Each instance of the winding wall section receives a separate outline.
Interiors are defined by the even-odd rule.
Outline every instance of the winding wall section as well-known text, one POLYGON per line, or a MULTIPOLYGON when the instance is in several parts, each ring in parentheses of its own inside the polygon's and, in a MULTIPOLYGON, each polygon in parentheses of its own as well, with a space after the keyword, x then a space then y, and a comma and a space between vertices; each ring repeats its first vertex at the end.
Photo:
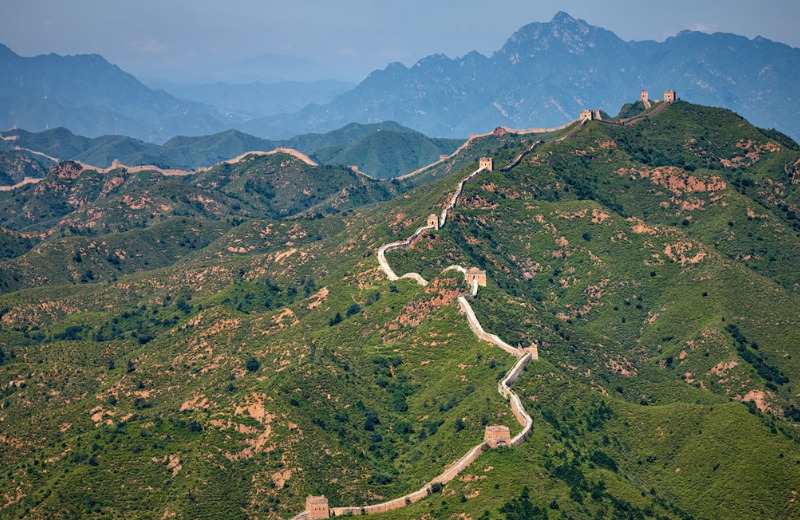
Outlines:
MULTIPOLYGON (((510 388, 530 361, 538 360, 538 350, 535 345, 525 349, 512 347, 496 335, 488 333, 484 330, 467 299, 464 295, 459 295, 458 300, 461 311, 465 314, 468 323, 475 336, 494 345, 516 357, 517 361, 498 384, 498 392, 510 402, 511 409, 522 428, 511 440, 512 446, 519 446, 531 435, 533 423, 532 419, 525 409, 519 396, 510 388)), ((442 473, 416 491, 395 499, 377 504, 365 506, 331 507, 331 516, 372 514, 390 511, 417 502, 433 492, 432 488, 433 484, 445 484, 454 478, 474 461, 489 446, 485 441, 470 449, 467 453, 447 467, 442 473)), ((429 284, 419 273, 407 273, 399 277, 394 272, 385 257, 386 252, 397 249, 409 249, 426 231, 435 230, 434 225, 420 227, 409 238, 380 246, 377 253, 379 265, 389 280, 397 280, 401 278, 413 278, 422 286, 429 284)), ((478 168, 459 182, 453 195, 440 215, 440 227, 444 225, 449 214, 455 207, 462 193, 465 184, 475 179, 485 168, 478 168)), ((597 121, 604 124, 625 125, 652 116, 663 110, 667 103, 662 103, 650 113, 619 122, 597 121)), ((534 143, 500 171, 508 171, 519 164, 526 155, 545 142, 540 140, 534 143)), ((585 125, 586 121, 582 120, 566 134, 560 138, 548 142, 553 144, 565 141, 573 136, 585 125)), ((457 270, 463 274, 467 271, 459 265, 450 265, 442 271, 457 270)), ((470 288, 470 296, 476 297, 479 284, 475 280, 470 288)), ((295 516, 292 520, 301 520, 308 517, 308 513, 304 511, 295 516)), ((410 176, 420 171, 403 176, 410 176)))

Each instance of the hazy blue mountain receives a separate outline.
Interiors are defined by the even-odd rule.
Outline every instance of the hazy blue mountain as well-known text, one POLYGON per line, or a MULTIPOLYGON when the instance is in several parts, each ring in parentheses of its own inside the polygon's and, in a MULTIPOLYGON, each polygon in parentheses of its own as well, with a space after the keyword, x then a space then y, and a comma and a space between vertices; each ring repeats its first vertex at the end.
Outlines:
POLYGON ((320 104, 330 102, 336 96, 353 88, 356 84, 340 81, 328 80, 313 82, 284 82, 268 84, 257 82, 242 84, 234 84, 223 82, 196 84, 184 84, 160 82, 150 83, 179 98, 212 106, 218 110, 218 117, 231 121, 238 121, 244 118, 262 117, 297 111, 312 103, 320 104))
POLYGON ((107 134, 122 134, 153 142, 162 142, 172 136, 180 134, 206 134, 221 130, 221 123, 207 113, 210 109, 197 104, 179 100, 165 92, 152 90, 99 55, 60 56, 55 54, 43 55, 29 58, 20 56, 0 43, 0 127, 7 128, 15 125, 35 131, 64 126, 77 133, 92 137, 107 134))
POLYGON ((697 103, 721 106, 735 110, 761 127, 774 127, 800 139, 800 88, 800 50, 759 37, 752 40, 731 34, 684 31, 660 43, 652 41, 625 42, 611 32, 558 12, 551 22, 527 24, 510 37, 502 48, 489 57, 473 52, 455 60, 442 55, 428 56, 409 68, 396 62, 371 74, 355 88, 324 105, 307 107, 295 114, 249 121, 246 131, 274 138, 306 131, 324 131, 352 121, 367 123, 391 119, 432 136, 462 136, 503 125, 513 127, 554 126, 576 118, 582 108, 602 108, 613 114, 641 89, 649 90, 651 98, 661 98, 665 89, 676 89, 678 96, 697 103))

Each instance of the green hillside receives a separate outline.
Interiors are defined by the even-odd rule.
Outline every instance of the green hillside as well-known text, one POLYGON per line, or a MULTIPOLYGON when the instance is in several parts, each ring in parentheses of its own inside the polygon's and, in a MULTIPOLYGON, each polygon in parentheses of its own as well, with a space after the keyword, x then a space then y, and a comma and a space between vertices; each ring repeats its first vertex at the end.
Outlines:
POLYGON ((0 151, 0 186, 12 186, 22 181, 27 177, 34 178, 39 178, 44 177, 48 169, 53 164, 48 161, 40 161, 28 154, 24 152, 13 150, 7 151, 0 151))
POLYGON ((167 176, 155 171, 130 172, 121 167, 106 173, 84 168, 73 162, 63 162, 39 183, 0 193, 0 203, 5 208, 0 216, 0 224, 22 231, 44 231, 52 228, 90 235, 148 226, 174 216, 198 217, 218 219, 230 216, 245 217, 283 217, 305 212, 321 212, 341 211, 360 205, 386 199, 415 185, 419 180, 399 182, 375 181, 344 167, 308 165, 288 154, 280 153, 266 156, 251 155, 234 164, 222 164, 203 172, 188 176, 167 176))
POLYGON ((323 133, 315 133, 301 134, 290 138, 285 141, 286 146, 308 153, 321 149, 348 145, 379 131, 387 131, 405 133, 417 133, 411 129, 393 121, 386 121, 372 124, 351 123, 338 129, 323 133))
POLYGON ((423 500, 375 518, 574 519, 788 519, 800 516, 796 495, 800 474, 800 407, 795 386, 800 376, 800 270, 793 261, 800 243, 795 177, 800 151, 786 136, 753 127, 731 112, 678 102, 652 117, 624 127, 590 121, 561 143, 549 135, 494 135, 472 141, 458 156, 405 181, 371 181, 342 167, 308 167, 286 155, 257 157, 189 177, 78 171, 66 165, 35 187, 0 194, 0 220, 12 238, 34 229, 39 239, 13 249, 0 264, 0 425, 0 512, 10 518, 291 518, 304 509, 307 494, 324 494, 333 506, 363 506, 402 496, 423 486, 482 440, 487 424, 521 428, 496 387, 515 359, 472 334, 455 298, 468 289, 451 264, 484 268, 489 281, 470 302, 484 328, 512 345, 538 345, 539 361, 529 363, 513 387, 533 420, 533 435, 520 446, 487 450, 459 476, 423 500), (418 272, 431 283, 387 279, 375 256, 380 245, 410 237, 430 213, 440 212, 483 154, 493 157, 496 171, 482 172, 464 191, 442 230, 424 233, 411 249, 388 252, 387 259, 396 273, 418 272), (544 141, 507 172, 498 171, 539 139, 544 141), (94 281, 75 276, 91 268, 94 281), (105 188, 118 175, 122 184, 105 188))
POLYGON ((113 135, 90 138, 78 136, 63 128, 34 133, 18 129, 0 132, 0 136, 11 140, 0 140, 0 185, 14 185, 25 176, 43 178, 48 169, 38 163, 47 160, 43 157, 14 151, 13 146, 33 150, 58 159, 76 161, 99 168, 108 168, 116 161, 127 166, 151 165, 164 169, 176 169, 192 171, 213 166, 252 151, 271 151, 278 147, 289 147, 311 155, 318 151, 317 158, 322 164, 341 165, 356 165, 378 177, 387 178, 411 171, 436 161, 440 155, 452 153, 463 141, 452 139, 433 139, 393 122, 375 124, 353 124, 322 134, 305 134, 281 141, 266 140, 233 130, 205 136, 178 136, 158 145, 125 136, 113 135))
POLYGON ((313 157, 322 163, 358 166, 359 170, 379 178, 391 178, 410 172, 439 160, 441 155, 451 155, 463 142, 452 139, 432 139, 415 132, 400 132, 384 130, 370 134, 351 144, 319 149, 313 152, 313 157))

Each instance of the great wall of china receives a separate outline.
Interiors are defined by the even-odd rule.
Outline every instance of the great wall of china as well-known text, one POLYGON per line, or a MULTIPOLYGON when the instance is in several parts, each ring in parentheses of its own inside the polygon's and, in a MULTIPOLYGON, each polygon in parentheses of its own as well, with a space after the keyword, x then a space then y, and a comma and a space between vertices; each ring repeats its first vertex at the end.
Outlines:
MULTIPOLYGON (((145 171, 155 171, 167 176, 188 176, 207 171, 222 164, 237 164, 249 156, 263 156, 281 153, 288 154, 300 160, 310 166, 320 166, 302 152, 289 148, 279 147, 269 151, 249 151, 229 160, 223 161, 212 166, 199 168, 195 171, 172 169, 165 169, 152 165, 126 166, 115 159, 108 168, 100 168, 78 161, 73 161, 80 165, 82 169, 96 171, 101 174, 105 174, 119 168, 123 168, 130 173, 145 171)), ((10 191, 27 184, 38 183, 43 178, 26 177, 24 180, 12 186, 0 186, 0 191, 10 191)), ((15 150, 27 152, 43 156, 58 164, 61 160, 30 149, 14 146, 15 150)), ((371 178, 374 178, 357 170, 352 170, 357 174, 371 178)), ((0 136, 3 140, 11 140, 10 138, 0 136)))
MULTIPOLYGON (((488 426, 484 440, 445 468, 443 472, 415 491, 399 498, 376 504, 363 506, 330 507, 325 496, 308 496, 305 509, 290 520, 312 520, 334 516, 375 514, 394 510, 415 503, 433 493, 435 489, 449 482, 470 465, 487 449, 499 446, 520 446, 532 432, 533 421, 525 409, 520 398, 511 388, 527 364, 538 359, 538 347, 534 344, 527 348, 513 347, 494 334, 485 331, 476 316, 466 296, 462 294, 457 297, 460 309, 476 337, 500 348, 518 360, 498 384, 498 392, 510 402, 511 409, 522 428, 513 438, 509 437, 508 429, 504 426, 488 426)), ((388 279, 393 281, 402 278, 412 278, 423 287, 429 284, 419 273, 406 273, 398 277, 387 261, 385 253, 398 249, 408 249, 428 231, 436 231, 446 224, 449 213, 455 208, 466 184, 477 178, 482 172, 494 170, 492 158, 481 158, 478 168, 461 180, 450 200, 439 216, 429 215, 426 226, 421 226, 407 239, 382 245, 377 252, 378 263, 388 279)), ((556 128, 549 129, 511 130, 501 127, 490 133, 474 135, 450 156, 442 156, 438 161, 397 178, 408 178, 450 159, 468 147, 474 139, 510 132, 522 135, 552 132, 575 126, 562 137, 548 141, 549 145, 564 142, 572 137, 589 121, 593 120, 603 124, 618 126, 628 125, 660 113, 675 100, 675 91, 667 90, 663 99, 654 110, 621 121, 609 121, 600 119, 598 111, 583 110, 579 119, 556 128)), ((479 285, 486 285, 485 272, 473 268, 468 269, 453 264, 442 271, 457 270, 463 274, 470 289, 469 297, 476 298, 479 285)), ((277 153, 287 153, 310 165, 318 165, 299 151, 283 148, 277 148, 269 152, 258 151, 246 153, 218 164, 235 164, 250 155, 267 155, 277 153)), ((511 162, 498 171, 507 172, 520 164, 524 157, 546 142, 539 140, 534 142, 511 162)), ((209 169, 205 168, 190 172, 141 166, 134 169, 153 169, 167 175, 189 175, 209 169)), ((7 191, 25 184, 37 182, 41 179, 27 179, 12 187, 0 187, 0 191, 7 191)), ((79 163, 83 168, 90 168, 105 173, 122 165, 115 161, 110 168, 98 169, 79 163)), ((648 110, 651 106, 646 91, 642 91, 640 99, 648 110)))
MULTIPOLYGON (((533 421, 525 409, 520 398, 511 388, 528 363, 538 359, 538 347, 534 344, 527 348, 513 347, 494 334, 487 333, 480 324, 466 296, 462 294, 457 297, 461 311, 466 317, 471 330, 480 339, 496 346, 519 359, 498 384, 498 392, 510 402, 511 409, 523 429, 507 441, 508 431, 505 426, 487 426, 484 441, 470 449, 466 454, 446 467, 442 473, 417 490, 404 496, 378 504, 362 506, 330 507, 325 496, 308 496, 305 509, 290 520, 313 520, 338 516, 375 514, 390 511, 413 504, 433 493, 435 489, 449 482, 470 465, 486 450, 498 446, 520 446, 531 433, 533 421)), ((420 227, 407 239, 382 245, 378 248, 377 255, 379 265, 388 279, 393 281, 402 278, 411 278, 424 287, 430 283, 417 273, 407 273, 398 277, 387 261, 385 253, 398 249, 408 249, 428 231, 436 231, 446 223, 448 215, 455 207, 463 191, 464 185, 478 177, 481 172, 494 169, 492 158, 481 158, 477 169, 461 180, 449 202, 438 217, 434 214, 428 217, 426 225, 420 227)), ((675 100, 675 92, 667 90, 663 101, 652 111, 618 122, 602 120, 594 117, 594 111, 582 111, 580 119, 559 128, 563 129, 575 124, 573 128, 563 136, 547 142, 554 145, 572 138, 591 119, 600 123, 619 126, 631 124, 659 113, 675 100), (584 117, 584 112, 589 112, 589 117, 584 117)), ((479 285, 486 285, 485 272, 474 268, 468 269, 453 264, 442 271, 456 270, 465 275, 466 282, 470 287, 470 297, 476 297, 479 285)), ((508 171, 520 164, 524 157, 545 142, 540 140, 534 142, 510 163, 498 171, 508 171)), ((451 155, 423 168, 399 178, 407 178, 448 159, 451 155)), ((475 136, 471 136, 469 141, 456 151, 453 156, 466 147, 475 136)), ((647 101, 646 91, 642 91, 642 100, 647 101)), ((528 134, 539 133, 531 130, 528 134)))

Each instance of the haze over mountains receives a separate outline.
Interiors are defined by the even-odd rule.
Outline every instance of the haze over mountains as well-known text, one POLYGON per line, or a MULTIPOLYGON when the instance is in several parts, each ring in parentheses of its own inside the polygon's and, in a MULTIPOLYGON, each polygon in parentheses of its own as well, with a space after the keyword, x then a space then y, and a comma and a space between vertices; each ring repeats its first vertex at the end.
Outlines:
MULTIPOLYGON (((800 78, 800 50, 762 38, 749 39, 730 34, 684 31, 660 43, 652 41, 625 42, 611 32, 560 12, 548 23, 532 23, 521 28, 490 58, 474 52, 457 59, 432 54, 409 68, 397 62, 371 74, 361 84, 327 102, 276 116, 275 107, 296 108, 304 97, 295 95, 291 102, 253 102, 253 89, 243 86, 173 87, 174 93, 204 102, 186 102, 162 91, 154 91, 99 56, 41 56, 24 59, 5 47, 0 48, 0 128, 15 125, 32 131, 61 126, 88 137, 117 133, 161 143, 176 135, 202 135, 235 128, 267 139, 284 139, 303 132, 324 132, 354 122, 366 123, 393 120, 431 136, 458 137, 504 125, 512 127, 553 126, 574 119, 581 108, 602 108, 613 114, 637 89, 648 89, 655 99, 668 87, 694 102, 726 107, 743 114, 760 127, 776 128, 796 138, 800 137, 798 86, 800 78)), ((320 91, 315 90, 307 100, 321 102, 320 91)))

